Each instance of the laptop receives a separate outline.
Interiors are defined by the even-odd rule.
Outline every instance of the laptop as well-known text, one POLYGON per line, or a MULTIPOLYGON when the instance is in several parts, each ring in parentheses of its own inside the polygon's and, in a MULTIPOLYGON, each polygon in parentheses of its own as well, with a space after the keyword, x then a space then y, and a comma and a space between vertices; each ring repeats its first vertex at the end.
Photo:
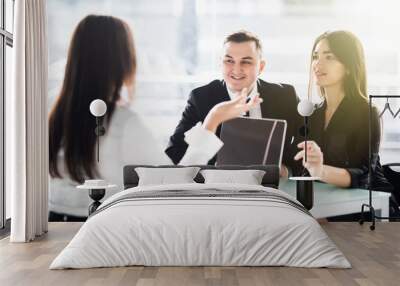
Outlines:
POLYGON ((245 117, 239 117, 226 122, 222 125, 220 137, 224 144, 217 156, 217 165, 276 165, 281 166, 283 152, 287 126, 287 122, 284 120, 264 118, 260 119, 245 117))

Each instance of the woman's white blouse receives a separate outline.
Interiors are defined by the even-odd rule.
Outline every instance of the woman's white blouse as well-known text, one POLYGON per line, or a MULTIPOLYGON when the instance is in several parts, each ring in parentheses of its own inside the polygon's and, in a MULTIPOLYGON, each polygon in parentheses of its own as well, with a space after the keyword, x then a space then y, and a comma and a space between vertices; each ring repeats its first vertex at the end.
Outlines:
MULTIPOLYGON (((128 165, 147 164, 152 165, 173 164, 170 159, 164 152, 162 147, 158 145, 154 136, 137 114, 131 110, 125 107, 117 107, 114 113, 109 126, 106 129, 106 134, 100 138, 100 160, 98 167, 101 177, 109 183, 116 184, 117 187, 106 191, 106 198, 119 191, 123 190, 123 166, 128 165)), ((55 212, 69 215, 80 216, 88 216, 88 207, 92 202, 88 195, 88 191, 77 189, 78 183, 73 181, 68 177, 64 164, 63 150, 59 151, 59 169, 63 179, 55 178, 50 178, 49 206, 49 210, 55 212)), ((182 165, 201 164, 205 164, 216 154, 223 144, 221 140, 211 132, 204 129, 200 124, 185 133, 185 139, 189 146, 187 151, 180 163, 182 165)))

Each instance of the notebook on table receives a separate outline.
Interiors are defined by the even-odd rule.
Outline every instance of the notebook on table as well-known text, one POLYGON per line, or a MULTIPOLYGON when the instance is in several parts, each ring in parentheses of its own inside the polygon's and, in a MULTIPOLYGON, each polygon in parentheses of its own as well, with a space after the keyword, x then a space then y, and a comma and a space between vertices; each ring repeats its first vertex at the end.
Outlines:
POLYGON ((220 137, 224 144, 217 156, 217 165, 276 165, 281 166, 287 125, 286 120, 270 119, 264 118, 260 119, 245 117, 240 117, 226 122, 222 125, 220 137))

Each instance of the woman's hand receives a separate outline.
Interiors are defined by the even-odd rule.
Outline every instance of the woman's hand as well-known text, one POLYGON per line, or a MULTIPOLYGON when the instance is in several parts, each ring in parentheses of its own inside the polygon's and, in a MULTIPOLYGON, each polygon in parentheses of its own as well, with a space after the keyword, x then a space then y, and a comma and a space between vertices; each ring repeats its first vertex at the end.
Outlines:
POLYGON ((321 151, 320 147, 313 141, 307 141, 307 162, 305 162, 305 142, 303 141, 297 145, 297 147, 302 149, 304 149, 300 151, 295 155, 294 160, 298 160, 303 159, 303 165, 309 172, 312 177, 318 177, 322 178, 323 176, 324 167, 323 162, 323 154, 321 151))
POLYGON ((246 87, 241 92, 241 94, 236 98, 228 101, 222 102, 216 105, 210 110, 205 119, 203 124, 204 128, 214 133, 215 133, 218 126, 222 123, 229 120, 240 116, 262 102, 262 100, 258 95, 251 98, 249 102, 246 103, 247 94, 248 92, 246 87))

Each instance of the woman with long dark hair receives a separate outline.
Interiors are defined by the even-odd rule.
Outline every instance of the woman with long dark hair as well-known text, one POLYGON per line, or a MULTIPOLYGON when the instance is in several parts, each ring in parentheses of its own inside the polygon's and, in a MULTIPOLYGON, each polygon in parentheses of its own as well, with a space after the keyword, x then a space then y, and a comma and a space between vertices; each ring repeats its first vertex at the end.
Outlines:
MULTIPOLYGON (((369 127, 368 122, 369 107, 367 93, 366 69, 362 45, 355 35, 347 31, 325 32, 316 39, 312 49, 311 69, 310 81, 315 81, 322 99, 322 104, 310 118, 309 135, 311 140, 308 144, 307 162, 304 162, 304 141, 297 146, 303 150, 296 154, 295 160, 303 159, 303 165, 309 172, 311 176, 320 177, 322 181, 342 187, 366 188, 367 184, 369 160, 369 127)), ((383 177, 378 154, 381 134, 380 121, 376 107, 372 111, 372 143, 372 169, 376 180, 382 179, 386 183, 383 177)))
MULTIPOLYGON (((56 219, 80 220, 87 216, 87 210, 90 200, 86 192, 80 191, 74 188, 88 179, 100 178, 118 185, 116 190, 107 191, 107 197, 122 189, 122 167, 128 164, 172 164, 157 143, 151 133, 135 112, 122 104, 121 91, 123 87, 132 92, 135 80, 136 68, 136 56, 132 34, 126 23, 114 17, 106 16, 88 15, 78 25, 71 40, 62 88, 59 96, 49 116, 49 157, 51 182, 49 204, 50 220, 56 219), (107 113, 105 118, 106 134, 101 137, 100 164, 96 162, 95 151, 96 141, 94 117, 89 113, 89 105, 95 99, 101 99, 107 104, 107 113)), ((201 143, 191 139, 188 151, 180 163, 185 164, 204 164, 215 155, 222 144, 214 134, 217 127, 220 123, 238 116, 261 102, 257 96, 247 104, 245 98, 246 90, 241 96, 228 102, 221 103, 211 110, 202 126, 198 126, 191 130, 191 134, 197 133, 196 138, 201 138, 201 143)))

